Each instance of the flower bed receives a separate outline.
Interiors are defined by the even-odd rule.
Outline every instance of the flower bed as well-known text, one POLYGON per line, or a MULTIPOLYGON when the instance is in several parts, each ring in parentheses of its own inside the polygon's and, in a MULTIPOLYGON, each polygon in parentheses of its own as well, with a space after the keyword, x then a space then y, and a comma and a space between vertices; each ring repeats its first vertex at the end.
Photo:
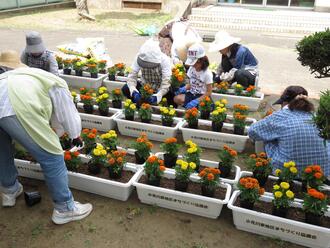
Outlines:
POLYGON ((71 75, 67 75, 63 74, 63 70, 59 70, 59 76, 66 81, 69 87, 78 88, 82 87, 91 88, 95 89, 100 87, 102 84, 103 79, 108 75, 104 74, 98 74, 98 77, 96 78, 92 78, 90 77, 90 73, 86 72, 83 72, 83 77, 75 76, 74 71, 71 71, 71 75))
MULTIPOLYGON (((108 91, 110 92, 115 89, 118 88, 122 89, 121 88, 126 84, 126 81, 119 81, 121 80, 116 81, 111 81, 107 78, 106 77, 103 81, 103 84, 106 88, 107 86, 108 91)), ((118 77, 117 75, 116 80, 117 80, 117 76, 118 77)))
MULTIPOLYGON (((258 234, 261 235, 284 240, 294 243, 309 247, 318 248, 330 248, 330 228, 322 227, 309 224, 295 220, 283 218, 266 213, 262 213, 258 211, 246 209, 238 206, 237 199, 240 193, 239 191, 235 191, 232 196, 228 204, 228 208, 232 209, 233 213, 233 220, 237 229, 258 234)), ((262 202, 271 202, 273 198, 267 195, 265 195, 260 197, 262 202)), ((301 208, 301 204, 297 202, 293 202, 292 206, 295 208, 301 208)), ((325 215, 326 217, 330 218, 330 210, 329 208, 325 215)))
POLYGON ((246 105, 248 106, 250 111, 257 111, 261 102, 264 98, 264 93, 260 92, 256 92, 255 97, 240 96, 234 95, 234 91, 232 90, 228 90, 229 94, 224 94, 214 93, 213 92, 211 96, 213 101, 217 101, 225 98, 228 102, 226 105, 226 107, 231 108, 236 104, 241 104, 246 105))
MULTIPOLYGON (((241 170, 239 166, 234 165, 232 170, 231 173, 230 177, 226 178, 224 178, 220 177, 221 182, 227 183, 233 185, 237 183, 241 175, 241 170)), ((219 162, 212 161, 203 159, 200 159, 200 164, 201 168, 199 169, 203 169, 203 167, 218 168, 219 166, 219 162)), ((162 152, 160 152, 155 154, 158 158, 163 159, 164 157, 164 153, 162 152)), ((178 159, 182 159, 183 157, 184 156, 180 155, 179 154, 178 159)), ((197 176, 197 173, 196 174, 197 176)))
MULTIPOLYGON (((120 109, 110 108, 109 109, 109 114, 113 114, 110 117, 97 115, 98 106, 94 105, 93 107, 96 114, 92 114, 80 113, 79 114, 81 118, 82 127, 85 128, 95 128, 98 130, 103 131, 107 131, 115 128, 116 123, 114 119, 121 111, 120 109)), ((80 110, 83 108, 83 104, 78 102, 77 106, 80 110)))
MULTIPOLYGON (((202 147, 210 148, 215 149, 219 149, 219 147, 223 147, 225 144, 230 146, 239 152, 243 151, 247 142, 249 138, 247 135, 236 135, 232 133, 216 132, 211 131, 207 130, 193 129, 187 127, 187 122, 183 121, 180 126, 180 130, 182 131, 184 141, 191 140, 196 143, 202 147)), ((199 120, 199 124, 204 126, 211 127, 212 125, 211 121, 205 120, 199 120)), ((233 130, 233 124, 224 123, 223 128, 229 130, 233 130)), ((247 130, 247 128, 244 129, 247 130)))
POLYGON ((161 123, 161 116, 159 115, 152 114, 152 120, 155 121, 160 122, 160 125, 150 123, 146 123, 135 121, 126 120, 124 114, 120 112, 114 119, 117 123, 118 128, 119 132, 123 135, 134 137, 139 137, 142 132, 146 133, 150 140, 162 141, 167 138, 176 137, 182 119, 178 118, 174 118, 174 127, 162 126, 161 123))
MULTIPOLYGON (((178 191, 172 189, 144 184, 143 177, 145 174, 143 170, 137 172, 138 175, 133 184, 136 188, 140 201, 147 204, 160 206, 166 208, 197 215, 215 219, 220 215, 223 205, 227 204, 230 197, 231 191, 231 185, 224 183, 220 183, 220 187, 225 191, 224 199, 213 198, 191 193, 178 191)), ((172 170, 166 169, 163 177, 167 179, 175 179, 175 172, 172 170)), ((191 181, 196 182, 199 180, 199 176, 193 175, 189 177, 191 181)))
MULTIPOLYGON (((133 189, 132 182, 136 180, 136 177, 140 174, 136 173, 143 169, 133 164, 127 163, 124 168, 125 171, 130 171, 134 173, 134 174, 127 183, 123 183, 112 180, 89 175, 68 171, 69 182, 69 186, 73 188, 91 193, 96 194, 115 199, 125 201, 128 199, 133 189)), ((39 164, 28 161, 27 160, 15 159, 15 164, 19 174, 19 176, 35 179, 44 180, 44 176, 41 168, 39 164)), ((80 155, 82 162, 87 163, 90 159, 84 155, 80 155)))

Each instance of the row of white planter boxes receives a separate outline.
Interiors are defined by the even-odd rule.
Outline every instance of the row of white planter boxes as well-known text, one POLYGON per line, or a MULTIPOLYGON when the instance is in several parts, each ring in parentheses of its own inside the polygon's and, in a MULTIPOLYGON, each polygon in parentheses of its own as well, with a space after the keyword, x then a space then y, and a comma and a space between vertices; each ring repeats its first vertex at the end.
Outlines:
MULTIPOLYGON (((79 88, 84 87, 96 89, 98 88, 103 84, 110 91, 116 88, 122 88, 126 83, 128 77, 120 76, 116 76, 116 81, 109 80, 107 74, 98 74, 98 78, 90 78, 88 72, 83 72, 83 77, 75 76, 73 70, 71 75, 64 75, 62 69, 59 72, 60 77, 64 79, 68 83, 69 87, 79 88)), ((212 93, 212 100, 216 101, 224 98, 228 100, 227 108, 232 108, 234 104, 243 104, 249 106, 250 111, 257 111, 261 102, 264 100, 264 94, 260 92, 256 92, 255 97, 238 96, 231 94, 226 94, 212 93)))

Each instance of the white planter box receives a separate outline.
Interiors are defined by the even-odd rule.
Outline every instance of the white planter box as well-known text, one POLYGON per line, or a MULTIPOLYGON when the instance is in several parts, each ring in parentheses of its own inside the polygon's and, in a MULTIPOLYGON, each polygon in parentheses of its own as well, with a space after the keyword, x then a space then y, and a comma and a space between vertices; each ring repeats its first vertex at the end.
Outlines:
MULTIPOLYGON (((278 238, 287 241, 301 245, 314 248, 330 248, 330 229, 283 218, 242 208, 234 205, 235 202, 240 193, 239 191, 235 191, 232 196, 228 204, 228 208, 232 209, 233 215, 233 222, 237 229, 257 234, 274 238, 278 238)), ((262 196, 261 200, 269 202, 273 199, 271 196, 262 196)), ((294 202, 293 207, 301 207, 301 203, 294 202)), ((327 210, 326 216, 330 217, 330 209, 327 210)))
POLYGON ((118 88, 122 89, 121 88, 126 84, 126 82, 116 81, 111 81, 106 78, 106 79, 103 80, 103 84, 106 88, 107 86, 108 91, 110 92, 115 89, 118 88))
MULTIPOLYGON (((139 176, 138 172, 142 170, 142 167, 139 167, 133 164, 127 163, 123 169, 130 171, 135 172, 135 173, 128 183, 121 183, 119 182, 96 177, 79 173, 68 171, 69 182, 69 186, 72 188, 107 197, 123 201, 126 201, 129 197, 133 189, 132 181, 135 181, 137 176, 139 176)), ((40 180, 44 180, 44 176, 41 168, 39 164, 33 163, 23 160, 15 159, 15 164, 19 174, 19 176, 40 180)), ((81 156, 83 162, 88 162, 90 159, 85 156, 81 156)))
MULTIPOLYGON (((222 148, 225 145, 227 145, 239 152, 243 151, 247 142, 250 138, 246 135, 239 135, 226 133, 209 131, 205 130, 187 128, 188 123, 184 120, 180 125, 180 129, 182 133, 184 141, 191 140, 199 145, 199 146, 207 148, 218 149, 222 148)), ((205 120, 199 120, 199 124, 211 126, 212 125, 211 121, 205 120)), ((229 129, 233 130, 233 124, 224 123, 223 128, 229 129)), ((248 127, 244 128, 247 132, 248 127)))
MULTIPOLYGON (((241 170, 239 166, 234 165, 232 169, 232 170, 235 174, 235 178, 234 179, 222 178, 220 176, 220 181, 226 183, 233 185, 236 185, 241 175, 241 170)), ((200 159, 200 165, 202 166, 214 168, 218 168, 219 162, 212 161, 208 160, 200 159)), ((160 152, 155 154, 158 158, 163 159, 164 159, 164 153, 162 152, 160 152)), ((182 159, 183 157, 184 156, 180 155, 179 154, 178 159, 182 159)), ((194 174, 198 175, 197 173, 194 174)))
MULTIPOLYGON (((174 122, 175 126, 173 127, 169 127, 147 123, 132 121, 125 120, 124 112, 119 113, 114 119, 117 123, 118 129, 121 134, 126 136, 137 137, 141 136, 141 132, 145 132, 147 135, 149 140, 161 141, 161 142, 168 138, 172 137, 176 137, 178 131, 181 123, 182 119, 178 118, 174 118, 174 122)), ((159 115, 152 114, 152 120, 156 120, 161 121, 161 116, 159 115)))
MULTIPOLYGON (((141 202, 146 204, 155 205, 166 208, 172 209, 177 211, 184 212, 191 214, 202 216, 215 219, 220 215, 223 205, 227 204, 229 200, 231 192, 231 185, 224 183, 220 183, 220 187, 227 189, 225 199, 223 200, 193 194, 174 190, 170 189, 163 188, 150 185, 139 183, 139 180, 144 173, 143 169, 142 171, 137 172, 138 175, 133 183, 134 186, 136 187, 138 196, 141 202)), ((164 173, 164 177, 171 179, 175 179, 175 175, 173 170, 166 169, 164 173)), ((195 182, 199 180, 199 177, 193 175, 189 178, 195 182)))
POLYGON ((257 111, 261 102, 264 98, 264 93, 260 92, 256 92, 256 97, 236 96, 237 95, 226 94, 212 93, 211 98, 212 96, 213 101, 216 101, 222 99, 227 99, 228 103, 226 106, 226 107, 231 108, 233 108, 233 105, 236 104, 243 104, 249 106, 249 110, 252 111, 257 111))
MULTIPOLYGON (((122 110, 114 108, 109 108, 109 112, 114 114, 110 117, 83 113, 79 113, 79 114, 81 118, 82 127, 91 129, 94 128, 101 131, 108 131, 116 128, 116 123, 114 119, 118 114, 122 112, 122 110)), ((82 109, 83 107, 83 103, 78 103, 77 106, 82 109)), ((94 109, 95 113, 97 112, 98 108, 98 106, 94 105, 94 109)))
POLYGON ((75 76, 75 74, 74 70, 71 71, 71 75, 65 75, 63 74, 63 70, 59 70, 59 76, 66 81, 69 87, 77 88, 84 87, 88 88, 88 89, 92 88, 95 89, 99 88, 102 84, 103 79, 108 75, 104 74, 98 74, 98 78, 92 78, 90 77, 90 73, 86 72, 83 72, 83 77, 75 76))

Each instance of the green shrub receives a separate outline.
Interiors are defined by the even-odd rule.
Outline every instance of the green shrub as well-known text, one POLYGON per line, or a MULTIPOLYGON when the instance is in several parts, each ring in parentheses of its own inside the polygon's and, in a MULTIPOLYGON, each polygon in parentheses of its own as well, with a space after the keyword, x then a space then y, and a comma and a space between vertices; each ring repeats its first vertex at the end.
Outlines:
POLYGON ((323 32, 317 32, 309 36, 304 37, 302 40, 297 43, 296 48, 298 52, 298 59, 303 66, 309 66, 311 73, 317 75, 315 76, 319 78, 324 77, 330 77, 330 30, 327 29, 323 32))
POLYGON ((314 116, 313 119, 314 122, 319 131, 319 136, 325 140, 330 140, 330 90, 326 90, 325 92, 321 92, 320 102, 319 107, 314 116))

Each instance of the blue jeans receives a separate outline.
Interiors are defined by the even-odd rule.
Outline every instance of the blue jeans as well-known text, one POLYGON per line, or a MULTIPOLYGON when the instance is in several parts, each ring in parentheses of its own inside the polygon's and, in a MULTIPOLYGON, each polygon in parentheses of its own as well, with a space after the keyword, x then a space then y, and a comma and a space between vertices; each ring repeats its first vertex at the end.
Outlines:
POLYGON ((68 186, 68 177, 63 155, 58 155, 52 154, 44 150, 36 143, 33 140, 21 125, 16 116, 8 116, 0 119, 0 184, 2 187, 2 192, 8 194, 16 192, 18 189, 18 182, 17 178, 18 174, 17 170, 14 164, 14 146, 12 143, 12 139, 16 140, 19 143, 35 158, 40 164, 44 174, 46 183, 53 199, 55 209, 61 212, 73 210, 74 206, 73 196, 68 186))

